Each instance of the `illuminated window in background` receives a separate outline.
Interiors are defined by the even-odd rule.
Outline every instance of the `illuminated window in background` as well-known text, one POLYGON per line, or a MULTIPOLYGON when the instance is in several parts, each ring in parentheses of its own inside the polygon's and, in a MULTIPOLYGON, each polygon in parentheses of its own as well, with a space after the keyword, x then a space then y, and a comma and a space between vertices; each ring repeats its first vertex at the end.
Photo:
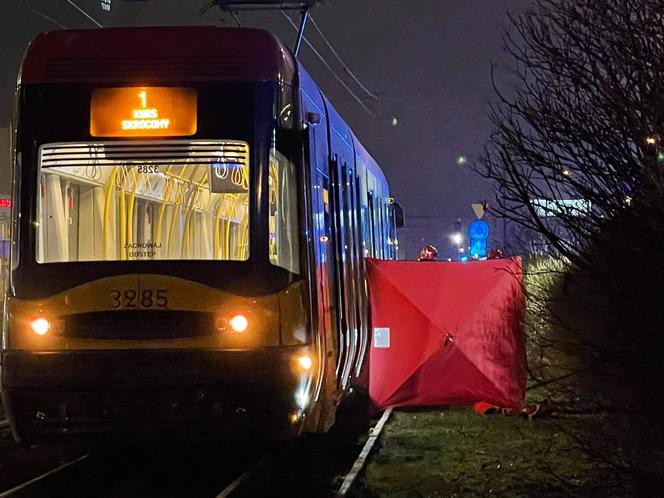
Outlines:
POLYGON ((37 262, 42 263, 87 261, 204 260, 246 260, 249 256, 249 147, 246 142, 226 140, 170 141, 46 144, 40 150, 39 198, 37 204, 37 262))
POLYGON ((111 4, 112 0, 101 0, 101 9, 104 11, 110 12, 111 10, 111 4))
POLYGON ((297 188, 295 165, 273 147, 270 153, 269 182, 269 255, 271 263, 296 274, 300 274, 299 247, 299 236, 297 188))
POLYGON ((541 218, 561 216, 574 217, 579 217, 588 216, 592 210, 592 203, 584 199, 535 199, 531 201, 535 209, 537 216, 541 218))

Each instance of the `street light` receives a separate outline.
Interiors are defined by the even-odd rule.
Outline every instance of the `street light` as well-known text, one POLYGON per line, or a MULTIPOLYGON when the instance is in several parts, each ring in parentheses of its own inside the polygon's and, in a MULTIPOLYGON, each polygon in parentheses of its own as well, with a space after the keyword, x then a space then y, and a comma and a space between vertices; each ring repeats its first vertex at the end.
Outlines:
POLYGON ((460 232, 456 232, 452 234, 451 233, 450 238, 453 243, 454 244, 458 246, 462 244, 463 240, 463 236, 460 232))

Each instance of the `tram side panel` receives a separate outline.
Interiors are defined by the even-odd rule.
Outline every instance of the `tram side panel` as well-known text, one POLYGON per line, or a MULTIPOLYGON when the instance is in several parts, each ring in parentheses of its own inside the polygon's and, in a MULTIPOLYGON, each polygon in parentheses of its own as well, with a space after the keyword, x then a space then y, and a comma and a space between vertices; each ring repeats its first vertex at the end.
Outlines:
POLYGON ((359 324, 362 318, 359 303, 360 276, 358 272, 358 249, 360 238, 358 227, 354 214, 356 207, 356 199, 353 193, 356 181, 356 168, 352 132, 327 99, 326 104, 330 118, 329 134, 330 138, 330 174, 333 186, 333 199, 335 246, 337 253, 337 281, 339 285, 339 303, 338 314, 340 325, 340 337, 344 348, 338 363, 338 376, 341 389, 345 391, 351 386, 359 353, 362 348, 359 324))
POLYGON ((387 218, 383 212, 383 227, 381 231, 381 211, 379 206, 386 206, 389 193, 388 185, 383 173, 377 163, 359 141, 354 136, 355 156, 358 174, 356 214, 360 228, 360 265, 361 272, 359 301, 363 318, 360 330, 363 346, 358 359, 354 384, 368 391, 369 379, 369 358, 368 351, 371 341, 370 313, 366 277, 365 257, 390 259, 393 255, 385 249, 389 246, 389 241, 385 237, 386 222, 387 218))
POLYGON ((339 349, 337 333, 337 321, 334 312, 337 300, 335 278, 331 196, 331 183, 327 168, 329 154, 328 131, 328 118, 320 91, 307 72, 300 68, 301 102, 301 117, 305 143, 305 156, 303 176, 304 194, 308 216, 307 226, 310 272, 311 317, 318 354, 319 380, 314 393, 316 404, 315 410, 309 414, 305 429, 314 432, 326 432, 334 423, 338 397, 336 375, 336 359, 339 349))

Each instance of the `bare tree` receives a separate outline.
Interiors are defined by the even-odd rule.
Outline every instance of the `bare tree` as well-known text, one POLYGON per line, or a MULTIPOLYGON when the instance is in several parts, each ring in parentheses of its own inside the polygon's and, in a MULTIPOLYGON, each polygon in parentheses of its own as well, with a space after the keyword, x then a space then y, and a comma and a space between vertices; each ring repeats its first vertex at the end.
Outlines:
MULTIPOLYGON (((660 0, 540 0, 534 9, 511 21, 513 28, 505 36, 506 49, 513 59, 516 87, 512 97, 505 96, 499 88, 500 103, 493 107, 491 116, 496 130, 477 169, 484 176, 497 182, 497 196, 494 213, 545 237, 555 251, 581 266, 590 264, 589 248, 594 236, 617 219, 634 229, 653 230, 634 207, 638 203, 661 210, 664 203, 664 155, 658 149, 664 136, 664 2, 660 0), (561 203, 567 198, 583 201, 573 204, 561 203)), ((664 253, 663 237, 654 243, 653 249, 664 253)))
POLYGON ((607 322, 610 340, 601 342, 617 354, 640 347, 633 342, 636 327, 641 337, 653 336, 643 347, 649 349, 664 325, 664 284, 664 76, 664 0, 537 0, 533 9, 512 20, 504 39, 506 49, 514 62, 515 85, 509 95, 496 88, 499 101, 490 111, 495 130, 475 170, 496 184, 496 200, 491 211, 514 225, 547 241, 549 250, 568 259, 576 269, 584 269, 604 295, 610 318, 607 322))
POLYGON ((567 398, 585 398, 583 406, 597 407, 612 416, 583 443, 629 471, 636 481, 648 482, 642 490, 661 481, 661 470, 650 468, 648 462, 661 461, 663 433, 652 429, 664 407, 660 394, 664 371, 661 355, 664 334, 664 0, 537 0, 531 10, 512 20, 503 42, 513 62, 514 86, 507 89, 496 88, 498 102, 490 111, 495 130, 475 170, 495 183, 496 198, 491 211, 523 232, 546 241, 549 252, 570 262, 548 296, 531 292, 529 333, 532 351, 538 351, 539 359, 531 356, 532 385, 548 385, 555 376, 565 380, 564 388, 572 393, 567 398), (606 429, 619 412, 626 422, 606 429), (614 447, 601 435, 619 433, 614 447), (639 441, 619 455, 611 449, 628 447, 627 441, 639 441))

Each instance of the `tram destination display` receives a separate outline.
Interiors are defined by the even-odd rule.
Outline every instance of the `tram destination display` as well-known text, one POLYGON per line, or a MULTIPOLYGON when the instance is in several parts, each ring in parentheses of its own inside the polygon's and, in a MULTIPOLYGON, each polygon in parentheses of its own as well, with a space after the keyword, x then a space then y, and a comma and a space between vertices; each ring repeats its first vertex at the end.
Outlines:
POLYGON ((191 136, 197 132, 197 95, 195 89, 179 87, 131 87, 129 88, 101 88, 93 90, 90 111, 90 135, 97 137, 142 137, 165 136, 191 136))

